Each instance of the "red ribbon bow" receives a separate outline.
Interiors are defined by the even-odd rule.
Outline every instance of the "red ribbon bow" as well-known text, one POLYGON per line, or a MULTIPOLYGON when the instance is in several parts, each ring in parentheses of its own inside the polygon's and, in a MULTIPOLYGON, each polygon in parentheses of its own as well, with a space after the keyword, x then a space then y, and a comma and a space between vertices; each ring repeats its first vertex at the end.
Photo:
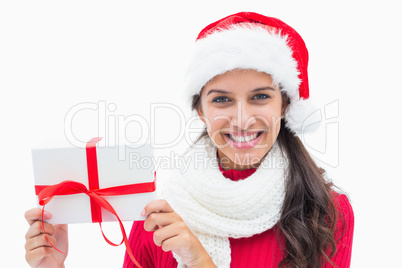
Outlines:
POLYGON ((89 196, 91 203, 92 222, 99 222, 100 228, 105 241, 112 246, 119 246, 124 242, 127 252, 130 258, 136 266, 142 268, 140 264, 136 260, 133 255, 126 235, 125 229, 119 217, 114 209, 109 202, 101 196, 109 196, 124 195, 151 192, 155 191, 155 180, 152 182, 126 185, 99 189, 99 185, 97 168, 96 149, 96 143, 102 138, 93 138, 88 142, 86 147, 88 170, 89 190, 84 184, 73 181, 64 181, 58 184, 49 186, 35 186, 36 192, 38 196, 39 203, 42 207, 42 227, 46 238, 52 247, 59 252, 66 254, 54 246, 47 237, 43 221, 44 217, 44 211, 45 205, 49 203, 54 196, 59 195, 67 195, 83 193, 89 196), (115 216, 119 223, 123 238, 119 244, 116 244, 110 241, 105 235, 102 229, 101 222, 101 208, 104 208, 115 216))

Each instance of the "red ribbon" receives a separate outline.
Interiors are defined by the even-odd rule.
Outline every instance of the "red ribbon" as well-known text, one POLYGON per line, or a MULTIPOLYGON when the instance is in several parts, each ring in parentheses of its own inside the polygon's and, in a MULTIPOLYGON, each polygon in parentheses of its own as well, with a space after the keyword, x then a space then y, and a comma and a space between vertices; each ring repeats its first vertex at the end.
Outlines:
POLYGON ((142 268, 140 264, 136 260, 133 255, 126 235, 125 229, 119 217, 114 209, 109 202, 101 196, 111 196, 143 193, 155 191, 155 180, 152 182, 126 185, 122 186, 118 186, 99 189, 98 171, 97 167, 96 150, 96 143, 102 138, 93 138, 88 142, 86 147, 88 171, 89 189, 83 184, 73 181, 64 181, 58 184, 49 186, 35 186, 36 195, 38 195, 39 203, 42 207, 42 228, 46 238, 52 247, 59 252, 64 253, 56 248, 47 237, 43 221, 45 205, 49 203, 54 196, 59 195, 67 195, 83 193, 89 196, 91 203, 91 207, 92 221, 99 223, 103 237, 107 243, 113 246, 119 246, 124 242, 127 252, 130 258, 136 266, 142 268), (103 232, 101 224, 102 220, 101 215, 101 208, 104 208, 115 216, 119 223, 123 238, 119 244, 115 244, 108 239, 103 232))
MULTIPOLYGON (((87 170, 88 176, 88 180, 89 190, 99 189, 98 169, 97 165, 96 144, 96 143, 102 139, 103 138, 95 137, 93 138, 87 142, 86 147, 87 170)), ((102 222, 102 217, 100 205, 99 207, 91 197, 90 201, 91 205, 91 208, 92 222, 102 222)))

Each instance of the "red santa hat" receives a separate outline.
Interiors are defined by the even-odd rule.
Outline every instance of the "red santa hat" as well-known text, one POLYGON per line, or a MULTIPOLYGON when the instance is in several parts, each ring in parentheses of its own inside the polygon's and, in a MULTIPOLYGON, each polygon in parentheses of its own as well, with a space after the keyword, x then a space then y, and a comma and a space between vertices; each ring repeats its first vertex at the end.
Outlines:
POLYGON ((290 99, 290 103, 285 112, 285 122, 287 127, 298 135, 315 129, 318 124, 313 127, 307 127, 306 120, 315 110, 309 99, 308 68, 308 51, 302 38, 294 29, 280 20, 272 17, 267 17, 256 13, 242 12, 224 18, 209 25, 200 32, 196 40, 194 53, 188 71, 186 79, 186 91, 191 95, 200 94, 201 90, 206 83, 216 76, 235 69, 252 69, 270 74, 273 80, 290 99))

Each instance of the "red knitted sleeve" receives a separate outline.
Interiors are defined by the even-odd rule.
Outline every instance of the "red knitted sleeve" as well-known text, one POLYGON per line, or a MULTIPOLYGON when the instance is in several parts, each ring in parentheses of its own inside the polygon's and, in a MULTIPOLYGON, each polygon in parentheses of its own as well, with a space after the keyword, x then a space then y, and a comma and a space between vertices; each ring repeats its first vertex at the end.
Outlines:
MULTIPOLYGON (((153 232, 148 232, 144 230, 144 221, 138 221, 133 223, 129 238, 129 241, 131 249, 135 258, 138 262, 143 268, 177 268, 177 263, 173 256, 172 252, 165 252, 153 242, 153 232)), ((124 260, 123 268, 136 268, 126 252, 124 260)))
MULTIPOLYGON (((338 217, 335 235, 334 234, 337 247, 335 255, 331 259, 337 267, 342 268, 346 268, 350 267, 352 248, 354 225, 354 215, 353 210, 349 201, 346 195, 341 194, 335 196, 335 206, 337 206, 339 212, 338 217)), ((326 268, 334 267, 329 263, 325 267, 326 268)))

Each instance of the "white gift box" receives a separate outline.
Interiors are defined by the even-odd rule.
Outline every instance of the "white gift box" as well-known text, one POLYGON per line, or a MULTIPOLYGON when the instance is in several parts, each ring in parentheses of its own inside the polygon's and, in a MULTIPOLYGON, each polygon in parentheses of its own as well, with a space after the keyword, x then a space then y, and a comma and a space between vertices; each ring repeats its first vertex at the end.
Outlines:
MULTIPOLYGON (((111 187, 145 183, 155 183, 155 169, 153 159, 153 151, 149 143, 128 146, 123 144, 109 147, 100 146, 97 142, 96 149, 99 189, 111 187)), ((35 186, 47 186, 54 185, 67 180, 83 183, 89 190, 87 162, 87 154, 85 145, 81 147, 70 145, 47 145, 43 146, 38 146, 32 149, 32 155, 34 174, 35 186)), ((44 207, 48 211, 52 214, 52 218, 48 221, 53 224, 60 223, 80 223, 93 222, 92 217, 90 199, 85 193, 80 193, 76 194, 54 196, 52 200, 44 207)), ((140 215, 144 207, 150 202, 156 198, 156 193, 154 188, 152 192, 141 193, 115 196, 101 196, 110 203, 122 221, 126 220, 129 221, 144 220, 145 218, 140 215)), ((117 220, 114 215, 102 208, 102 222, 117 220)))

